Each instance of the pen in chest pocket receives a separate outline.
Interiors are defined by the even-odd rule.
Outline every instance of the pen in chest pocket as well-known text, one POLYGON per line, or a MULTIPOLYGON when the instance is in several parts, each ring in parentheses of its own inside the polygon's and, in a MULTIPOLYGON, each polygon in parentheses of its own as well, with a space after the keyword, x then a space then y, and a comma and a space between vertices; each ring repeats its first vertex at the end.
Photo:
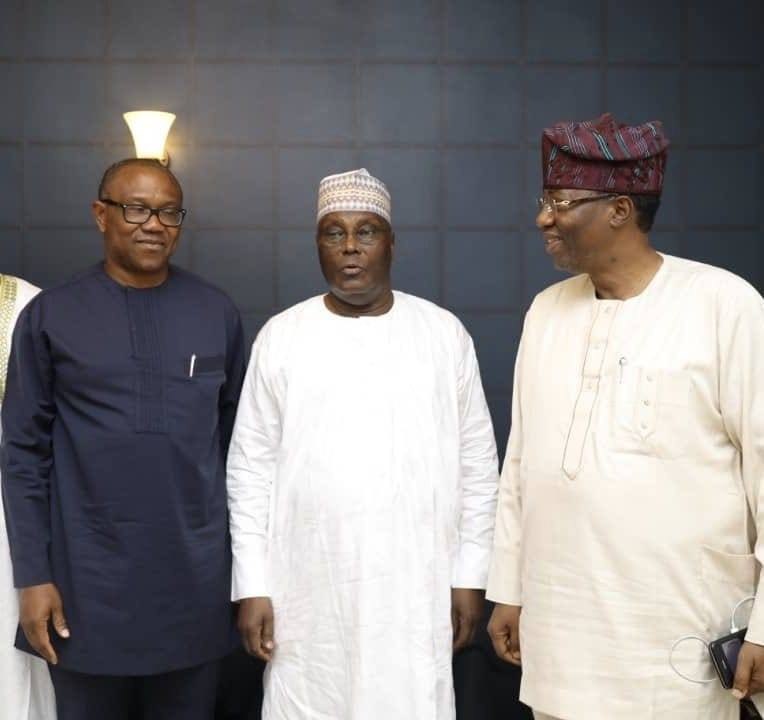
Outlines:
POLYGON ((619 366, 619 385, 623 380, 623 376, 624 368, 628 362, 626 356, 620 357, 618 362, 619 366))
POLYGON ((192 354, 190 359, 189 368, 189 372, 188 376, 189 378, 193 377, 196 360, 196 355, 192 354))

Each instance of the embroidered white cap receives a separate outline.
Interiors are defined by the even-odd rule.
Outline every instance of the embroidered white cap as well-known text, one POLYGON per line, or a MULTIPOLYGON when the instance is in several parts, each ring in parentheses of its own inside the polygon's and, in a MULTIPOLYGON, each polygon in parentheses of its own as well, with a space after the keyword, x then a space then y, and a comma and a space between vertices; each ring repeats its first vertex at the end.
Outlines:
POLYGON ((317 222, 325 215, 332 212, 349 211, 360 211, 373 212, 390 222, 391 218, 391 200, 389 192, 384 183, 370 174, 365 168, 359 169, 324 177, 319 184, 317 209, 317 222))

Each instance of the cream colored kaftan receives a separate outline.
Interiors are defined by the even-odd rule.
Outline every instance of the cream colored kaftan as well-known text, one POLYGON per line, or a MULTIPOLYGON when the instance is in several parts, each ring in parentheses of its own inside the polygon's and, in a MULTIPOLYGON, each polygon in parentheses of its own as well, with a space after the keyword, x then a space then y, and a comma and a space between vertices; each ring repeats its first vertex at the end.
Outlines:
MULTIPOLYGON (((678 677, 668 665, 669 650, 676 639, 689 634, 709 639, 728 633, 732 607, 755 590, 761 561, 764 509, 761 496, 764 471, 764 301, 750 285, 724 270, 664 255, 662 267, 641 295, 624 301, 598 300, 588 276, 581 275, 552 286, 537 296, 527 315, 516 366, 511 435, 502 477, 488 596, 497 602, 522 606, 520 637, 523 665, 521 699, 537 710, 569 720, 737 720, 738 705, 717 681, 699 686, 678 677)), ((693 678, 713 677, 703 645, 689 640, 678 647, 673 658, 680 671, 693 678)), ((749 639, 764 645, 764 609, 757 605, 750 622, 749 639)))
MULTIPOLYGON (((14 644, 18 623, 18 595, 14 587, 12 570, 1 493, 0 495, 0 720, 55 720, 56 716, 53 692, 47 667, 44 661, 15 649, 14 644)), ((13 330, 20 311, 40 290, 21 279, 0 274, 0 403, 4 394, 6 372, 13 330)))
POLYGON ((498 478, 495 443, 471 339, 455 316, 426 301, 396 291, 393 309, 379 317, 348 318, 329 313, 320 296, 299 304, 270 320, 256 339, 242 394, 228 459, 228 485, 233 554, 233 599, 270 595, 274 605, 276 651, 266 673, 264 720, 449 720, 454 717, 451 662, 450 587, 484 588, 491 543, 498 478))

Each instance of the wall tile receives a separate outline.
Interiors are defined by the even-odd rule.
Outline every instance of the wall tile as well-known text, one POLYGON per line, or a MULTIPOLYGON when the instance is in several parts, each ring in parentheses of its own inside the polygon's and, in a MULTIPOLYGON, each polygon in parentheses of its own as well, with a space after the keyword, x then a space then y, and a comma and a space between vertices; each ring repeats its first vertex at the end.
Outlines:
POLYGON ((693 119, 688 125, 687 142, 701 144, 757 144, 764 138, 764 123, 761 112, 752 112, 747 102, 740 102, 744 98, 761 97, 764 86, 764 76, 761 70, 719 69, 690 69, 688 80, 688 117, 693 119))
POLYGON ((274 35, 276 55, 285 58, 318 59, 335 58, 353 58, 358 46, 358 28, 353 14, 344 0, 326 0, 319 2, 312 0, 280 0, 276 4, 276 15, 274 35))
POLYGON ((69 226, 92 227, 94 222, 91 215, 91 204, 97 195, 98 184, 104 171, 116 158, 103 148, 95 147, 86 148, 66 146, 30 146, 26 152, 26 170, 24 179, 25 207, 25 222, 32 226, 48 226, 64 228, 69 226))
POLYGON ((474 65, 459 65, 445 68, 445 137, 447 142, 464 143, 514 143, 521 139, 522 115, 522 93, 520 72, 518 68, 474 65))
POLYGON ((363 57, 385 59, 435 58, 439 55, 440 49, 441 26, 438 0, 369 0, 361 4, 360 52, 363 57))
POLYGON ((195 96, 195 136, 198 141, 252 143, 273 141, 275 128, 275 101, 276 97, 274 70, 271 66, 246 63, 198 64, 196 71, 197 80, 195 96))
POLYGON ((745 226, 756 225, 761 222, 760 200, 762 192, 759 159, 754 152, 742 150, 694 150, 687 153, 687 191, 691 209, 688 214, 688 223, 691 227, 701 225, 714 225, 745 226), (730 188, 734 188, 734 202, 730 201, 730 188))
POLYGON ((526 139, 531 142, 538 141, 544 128, 550 126, 559 121, 593 119, 605 111, 601 91, 600 70, 593 68, 567 67, 563 68, 531 68, 526 71, 525 77, 527 104, 526 139))
POLYGON ((275 293, 273 272, 274 268, 273 233, 266 231, 244 230, 206 230, 198 232, 194 249, 194 262, 197 269, 205 278, 228 293, 242 311, 270 309, 274 306, 275 293))
POLYGON ((575 3, 571 3, 566 0, 546 0, 542 3, 534 2, 528 3, 527 47, 528 57, 533 60, 550 61, 566 61, 579 62, 596 60, 601 56, 602 44, 602 17, 600 0, 579 0, 575 3))
POLYGON ((18 58, 23 48, 23 5, 22 0, 3 0, 0 4, 0 58, 18 58))
POLYGON ((128 3, 110 1, 109 24, 111 33, 110 56, 114 58, 143 60, 187 57, 191 49, 191 36, 189 4, 186 0, 132 0, 128 3))
POLYGON ((446 206, 446 222, 452 226, 498 226, 518 223, 517 199, 520 189, 520 150, 486 150, 460 149, 445 152, 446 188, 445 198, 446 206))
POLYGON ((0 146, 0 187, 2 191, 0 195, 0 225, 20 225, 22 220, 22 189, 23 165, 21 148, 12 146, 0 146))
POLYGON ((15 63, 0 63, 0 91, 4 99, 4 107, 0 115, 0 141, 18 141, 23 137, 22 128, 23 103, 27 91, 22 89, 23 83, 22 78, 23 66, 15 63))
POLYGON ((646 63, 669 62, 679 62, 681 51, 681 3, 667 3, 662 0, 643 0, 639 3, 625 3, 620 0, 607 0, 607 38, 608 56, 610 60, 646 63))
POLYGON ((105 87, 105 69, 102 65, 78 63, 57 62, 53 63, 30 63, 25 66, 25 81, 24 106, 26 134, 29 140, 67 142, 92 142, 106 140, 108 120, 105 87))
POLYGON ((690 6, 688 17, 688 38, 689 58, 696 61, 709 62, 761 62, 764 57, 761 39, 761 30, 764 25, 764 4, 757 0, 732 0, 722 3, 712 0, 695 0, 690 6))
POLYGON ((421 231, 406 229, 396 232, 396 237, 392 272, 393 288, 436 302, 440 302, 440 271, 441 245, 439 235, 434 231, 421 231))
POLYGON ((21 230, 8 228, 0 228, 0 273, 24 277, 24 271, 22 265, 22 237, 21 230))
POLYGON ((451 232, 446 233, 444 246, 445 260, 445 276, 444 299, 447 306, 460 310, 473 310, 484 308, 500 311, 517 310, 521 304, 521 269, 522 258, 520 233, 511 232, 451 232))
POLYGON ((373 65, 363 67, 361 75, 361 99, 360 103, 361 137, 364 142, 388 142, 437 143, 440 137, 440 73, 436 65, 373 65), (393 99, 385 88, 395 88, 395 95, 393 99))
POLYGON ((217 0, 213 3, 206 0, 196 0, 195 6, 196 20, 196 57, 214 59, 237 58, 266 58, 272 55, 274 25, 271 16, 270 3, 247 0, 217 0))
POLYGON ((438 151, 426 149, 366 149, 361 152, 361 163, 369 172, 382 180, 390 190, 392 203, 392 218, 394 226, 409 225, 436 225, 439 219, 440 155, 438 151))
POLYGON ((311 230, 315 227, 318 185, 321 179, 327 175, 347 171, 356 167, 353 150, 337 148, 304 148, 286 149, 282 148, 279 152, 279 177, 278 200, 280 226, 303 226, 311 230))
POLYGON ((280 140, 287 142, 349 142, 353 138, 355 129, 354 110, 354 77, 352 67, 348 65, 312 65, 282 66, 278 73, 278 131, 280 140))
POLYGON ((476 60, 498 60, 515 59, 521 56, 523 44, 522 11, 522 0, 472 0, 468 3, 461 0, 446 0, 445 9, 446 34, 445 39, 445 55, 449 58, 476 60))
POLYGON ((106 27, 105 4, 102 0, 69 0, 62 2, 47 0, 28 0, 24 3, 25 15, 24 48, 27 57, 44 58, 100 58, 104 56, 107 38, 106 27))
POLYGON ((459 316, 473 339, 480 365, 482 381, 486 393, 501 392, 510 392, 512 388, 515 354, 522 327, 522 316, 518 313, 486 314, 480 313, 460 312, 459 316))
POLYGON ((278 235, 278 274, 277 303, 279 307, 284 308, 326 291, 326 284, 320 269, 314 234, 311 230, 300 231, 281 231, 278 235))
POLYGON ((26 252, 25 279, 41 287, 46 288, 59 284, 77 275, 103 258, 103 248, 101 236, 94 224, 92 228, 60 229, 31 229, 25 233, 26 252))
POLYGON ((656 119, 663 122, 665 132, 670 139, 679 138, 681 129, 680 120, 681 78, 679 69, 665 68, 619 68, 609 68, 607 76, 607 109, 622 123, 639 124, 656 119))
POLYGON ((208 148, 197 149, 196 173, 194 181, 198 206, 194 210, 195 221, 198 226, 211 227, 271 225, 274 219, 272 210, 273 192, 273 164, 272 151, 268 150, 244 148, 208 148))

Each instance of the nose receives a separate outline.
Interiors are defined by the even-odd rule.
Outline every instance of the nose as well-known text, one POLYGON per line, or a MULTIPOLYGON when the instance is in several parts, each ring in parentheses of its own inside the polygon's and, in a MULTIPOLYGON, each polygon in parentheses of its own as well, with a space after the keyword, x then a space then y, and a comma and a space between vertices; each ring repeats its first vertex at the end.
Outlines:
POLYGON ((343 254, 350 254, 359 252, 358 243, 355 234, 352 232, 348 232, 346 236, 345 240, 342 246, 342 250, 343 254))
POLYGON ((151 232, 158 232, 164 230, 164 226, 159 222, 158 214, 154 211, 149 217, 141 226, 145 230, 151 232))
POLYGON ((549 211, 548 206, 544 206, 536 213, 535 223, 538 228, 541 229, 547 228, 554 225, 554 212, 549 211))

